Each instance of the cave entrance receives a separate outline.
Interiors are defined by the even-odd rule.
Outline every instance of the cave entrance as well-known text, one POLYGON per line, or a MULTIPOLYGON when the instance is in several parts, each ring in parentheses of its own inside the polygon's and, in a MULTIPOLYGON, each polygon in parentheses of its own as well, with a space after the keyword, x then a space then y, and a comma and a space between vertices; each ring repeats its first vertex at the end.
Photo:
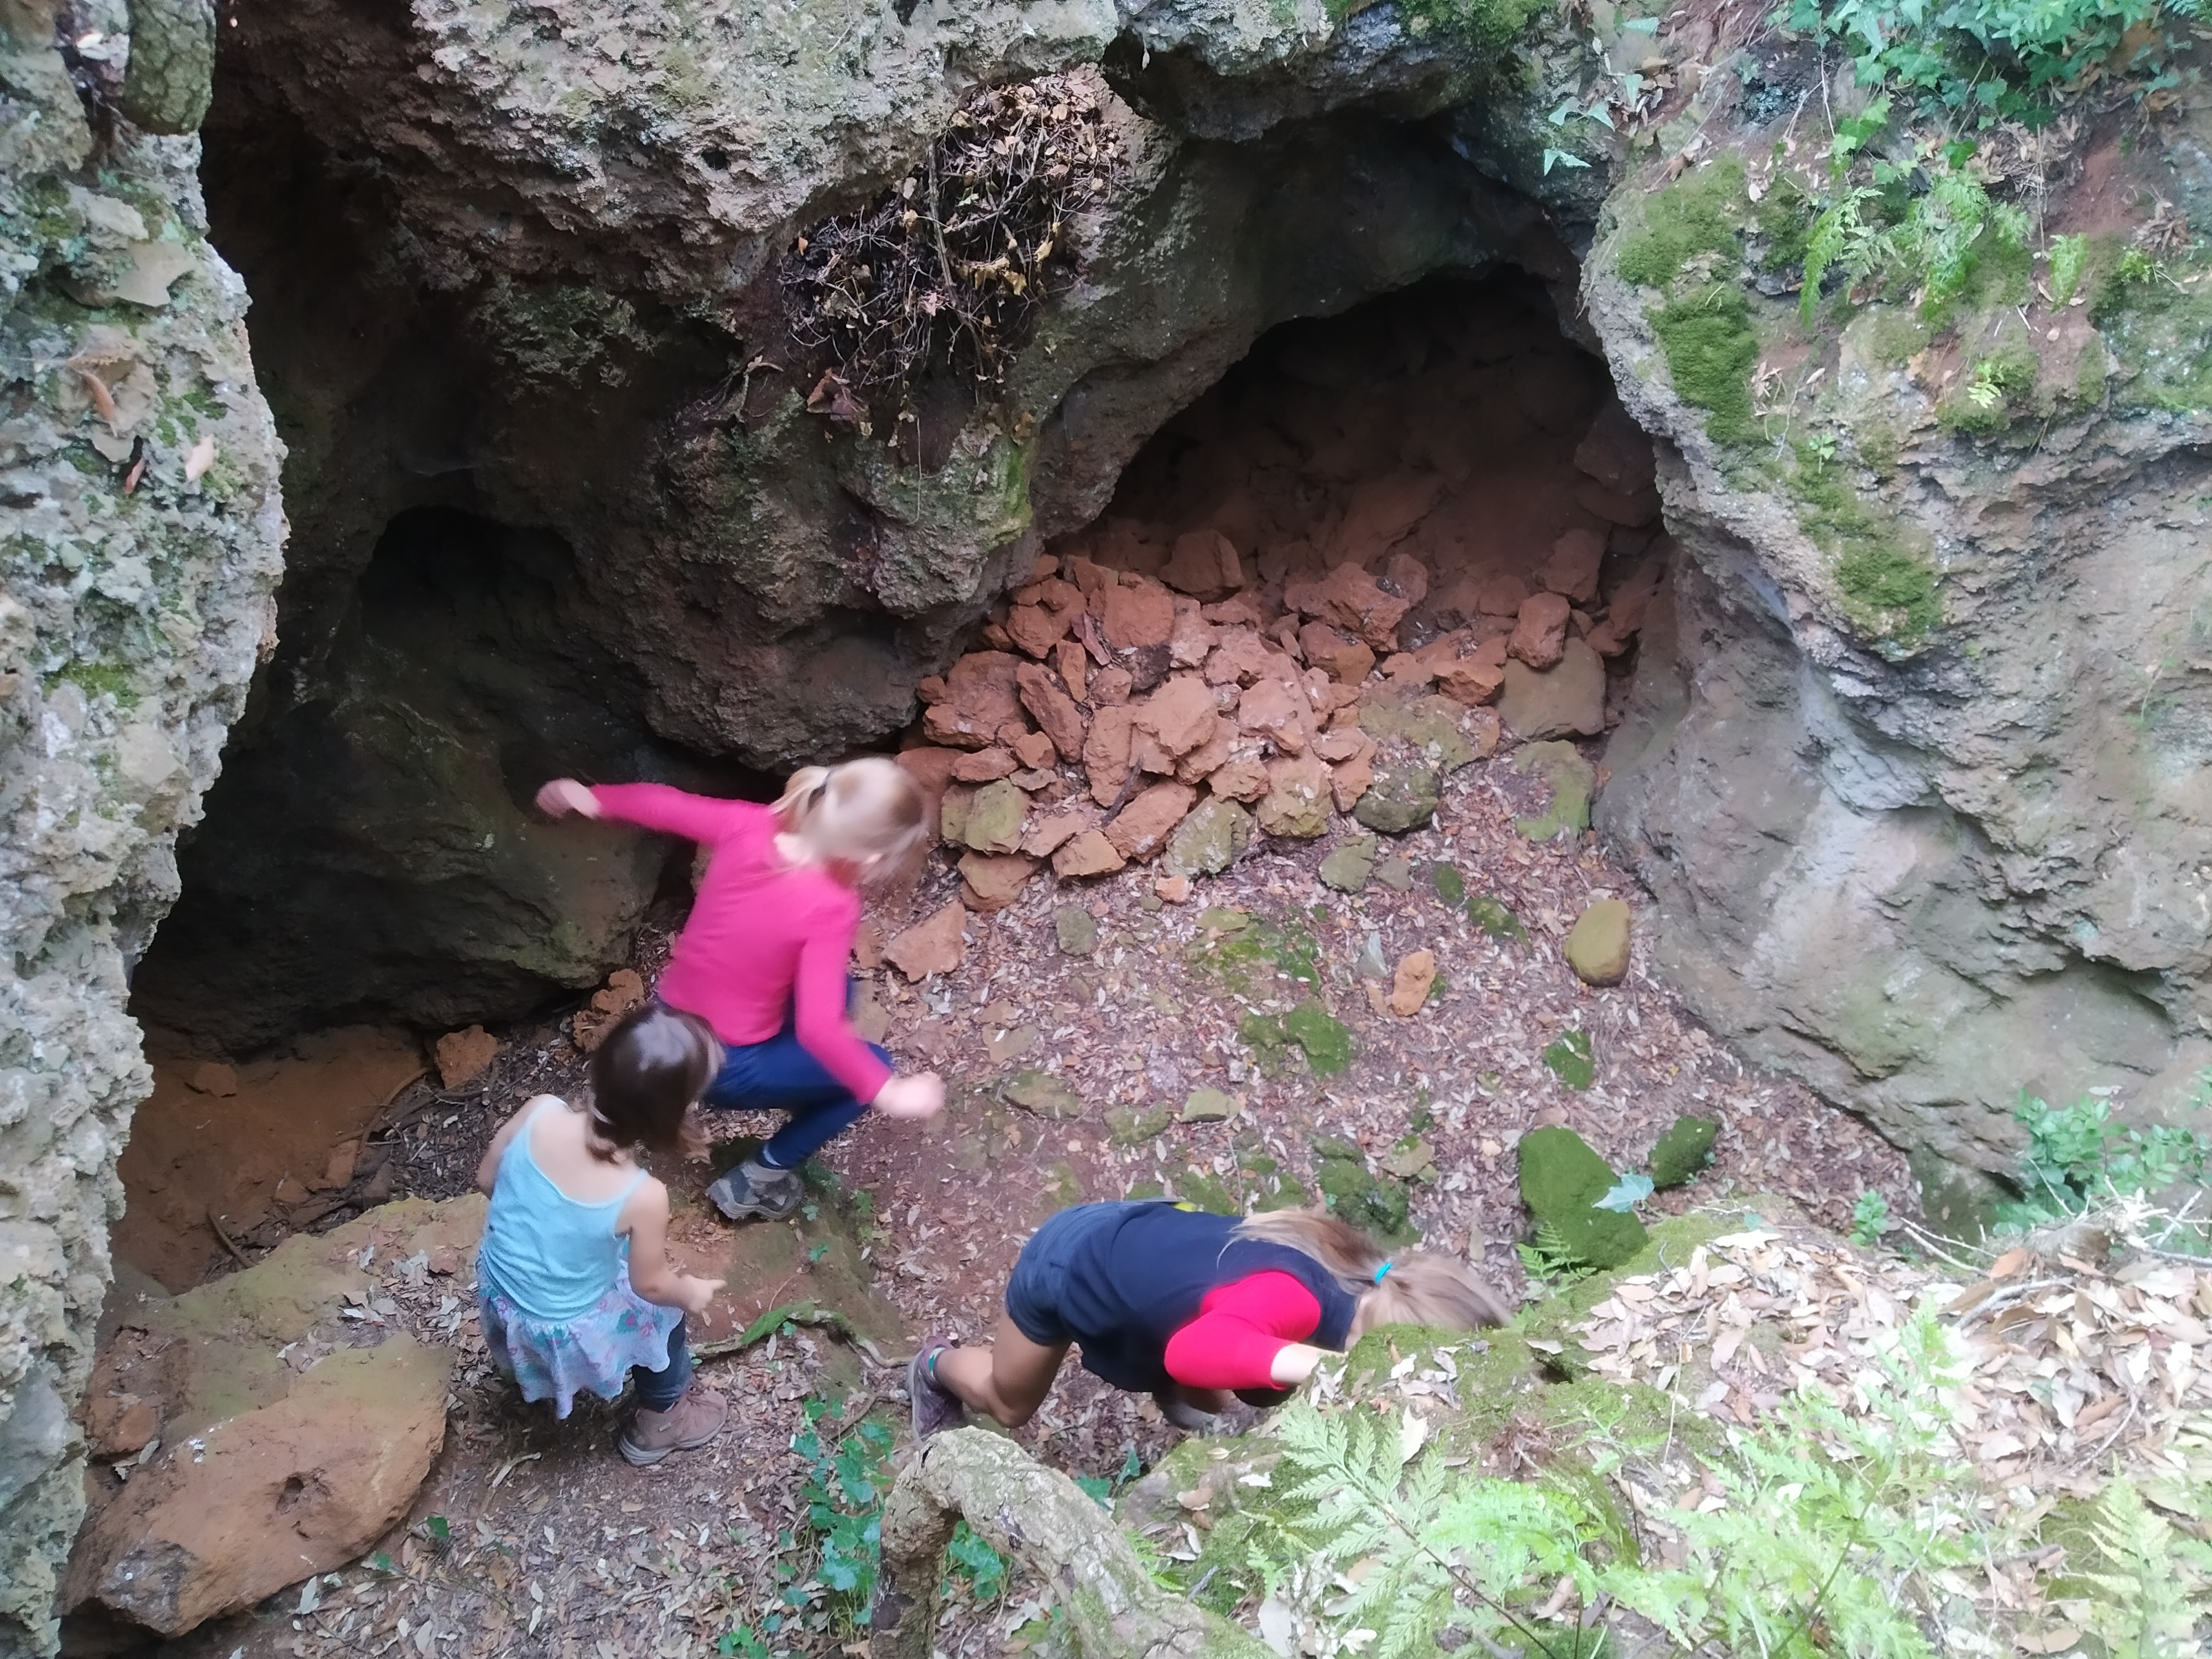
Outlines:
POLYGON ((1052 552, 1158 579, 1204 600, 1222 597, 1193 534, 1217 533, 1237 550, 1267 632, 1291 653, 1340 678, 1364 676, 1370 649, 1395 678, 1436 685, 1471 702, 1500 698, 1506 728, 1521 738, 1595 738, 1617 720, 1642 615, 1672 548, 1662 528, 1651 443, 1619 405, 1604 362, 1564 336, 1547 290, 1520 272, 1431 279, 1327 319, 1295 320, 1271 330, 1221 380, 1158 431, 1126 469, 1109 507, 1091 526, 1054 542, 1052 552), (1352 562, 1412 603, 1396 629, 1396 654, 1382 641, 1332 640, 1281 599, 1285 586, 1352 562), (1528 653, 1545 672, 1506 670, 1505 642, 1536 594, 1565 600, 1565 640, 1528 653))

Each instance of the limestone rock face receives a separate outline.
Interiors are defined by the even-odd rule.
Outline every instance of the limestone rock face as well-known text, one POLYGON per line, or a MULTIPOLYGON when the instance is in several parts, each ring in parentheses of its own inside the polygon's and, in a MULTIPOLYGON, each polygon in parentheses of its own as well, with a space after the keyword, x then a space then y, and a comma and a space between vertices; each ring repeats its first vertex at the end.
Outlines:
MULTIPOLYGON (((222 241, 254 289, 256 349, 295 446, 284 486, 294 533, 277 653, 237 743, 233 798, 185 851, 188 908, 150 963, 144 990, 167 1024, 234 1044, 325 1018, 398 1017, 443 1027, 499 1018, 592 982, 624 949, 666 849, 616 830, 538 835, 527 801, 546 775, 694 778, 700 758, 779 771, 896 732, 994 598, 1026 578, 1040 538, 1093 518, 1140 444, 1281 319, 1331 313, 1437 270, 1480 271, 1508 258, 1566 292, 1572 264, 1561 228, 1492 176, 1523 171, 1501 135, 1401 125, 1469 95, 1488 64, 1464 44, 1409 37, 1389 8, 1339 21, 1317 0, 1277 7, 1092 1, 1042 10, 945 0, 917 10, 836 0, 789 15, 718 0, 692 9, 550 14, 308 2, 223 26, 206 177, 222 241), (899 182, 974 87, 1048 72, 1079 73, 1102 101, 1124 162, 1106 205, 1069 228, 1085 256, 1082 283, 1047 306, 989 409, 951 386, 920 399, 911 465, 872 433, 807 412, 806 357, 788 339, 777 271, 795 233, 899 182), (271 846, 262 828, 304 812, 313 832, 271 846), (489 641, 496 671, 449 647, 457 635, 489 641)), ((1009 645, 1078 649, 1037 612, 1009 645)), ((997 725, 932 739, 981 751, 998 743, 997 725)))
MULTIPOLYGON (((46 1651, 54 1638, 55 1573, 84 1504, 81 1436, 74 1420, 109 1269, 107 1224, 122 1203, 113 1162, 150 1078, 125 1007, 128 975, 177 892, 176 835, 196 819, 259 653, 270 644, 284 522, 276 495, 280 446, 246 351, 244 288, 208 244, 191 137, 152 137, 123 120, 96 164, 84 106, 55 47, 55 7, 35 1, 0 17, 0 355, 9 382, 6 538, 0 541, 0 1651, 46 1651)), ((78 7, 73 27, 128 37, 123 5, 78 7)))
POLYGON ((2021 1133, 2010 1115, 2022 1089, 2057 1103, 2106 1085, 2148 1116, 2179 1120, 2212 1052, 2212 919, 2201 885, 2212 857, 2212 688, 2194 667, 2203 624, 2204 470, 2212 410, 2165 407, 2118 349, 2075 311, 2038 343, 2070 366, 2052 412, 1986 439, 1945 429, 1929 388, 1873 345, 1898 313, 1877 306, 1852 322, 1838 343, 1839 382, 1797 415, 1844 437, 1838 484, 1869 522, 1926 550, 1925 629, 1869 615, 1786 490, 1730 471, 1703 412, 1678 396, 1639 293, 1614 264, 1643 209, 1626 191, 1586 266, 1584 291, 1626 410, 1656 436, 1668 525, 1686 552, 1650 604, 1626 714, 1609 744, 1595 823, 1656 896, 1652 959, 1720 1033, 1866 1115, 1937 1179, 1947 1170, 2009 1173, 2021 1133))

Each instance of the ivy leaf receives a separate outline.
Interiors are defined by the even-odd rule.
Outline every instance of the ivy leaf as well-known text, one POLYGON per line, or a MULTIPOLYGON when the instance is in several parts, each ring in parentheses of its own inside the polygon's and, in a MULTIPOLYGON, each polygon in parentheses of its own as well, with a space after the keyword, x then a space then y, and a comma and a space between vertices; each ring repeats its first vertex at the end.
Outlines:
POLYGON ((1627 1212, 1637 1204, 1650 1197, 1656 1188, 1650 1176, 1638 1173, 1629 1173, 1620 1176, 1613 1188, 1594 1203, 1593 1207, 1617 1212, 1627 1212))
POLYGON ((1548 174, 1556 164, 1573 168, 1588 168, 1589 163, 1570 152, 1547 148, 1543 154, 1543 173, 1548 174))

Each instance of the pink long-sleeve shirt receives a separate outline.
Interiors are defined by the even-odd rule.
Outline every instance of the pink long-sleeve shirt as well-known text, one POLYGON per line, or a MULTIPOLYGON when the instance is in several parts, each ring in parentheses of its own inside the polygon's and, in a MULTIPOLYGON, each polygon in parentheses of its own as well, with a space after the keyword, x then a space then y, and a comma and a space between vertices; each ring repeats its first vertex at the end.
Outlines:
POLYGON ((726 1044, 752 1044, 775 1036, 790 1014, 799 1042, 860 1101, 872 1102, 892 1073, 858 1036, 847 1018, 847 968, 860 912, 859 896, 817 869, 789 867, 774 850, 778 823, 772 809, 753 803, 696 796, 659 784, 595 787, 591 792, 603 816, 690 839, 713 849, 704 880, 656 990, 669 1006, 704 1018, 726 1044))

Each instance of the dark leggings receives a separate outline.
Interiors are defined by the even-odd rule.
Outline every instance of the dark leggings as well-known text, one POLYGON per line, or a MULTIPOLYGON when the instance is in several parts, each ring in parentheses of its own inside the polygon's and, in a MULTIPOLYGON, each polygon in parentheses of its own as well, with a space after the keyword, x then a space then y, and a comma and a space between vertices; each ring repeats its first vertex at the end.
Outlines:
POLYGON ((665 1366, 651 1370, 641 1365, 632 1367, 631 1375, 635 1402, 641 1409, 664 1413, 684 1396, 691 1382, 693 1365, 687 1339, 686 1320, 680 1318, 669 1334, 665 1366))
MULTIPOLYGON (((788 1115, 788 1121, 756 1155, 768 1168, 793 1170, 866 1112, 867 1107, 832 1076, 799 1042, 789 1016, 778 1035, 759 1043, 726 1046, 723 1066, 702 1097, 704 1105, 717 1109, 780 1110, 788 1115)), ((872 1043, 871 1049, 888 1065, 891 1060, 887 1051, 872 1043)))

